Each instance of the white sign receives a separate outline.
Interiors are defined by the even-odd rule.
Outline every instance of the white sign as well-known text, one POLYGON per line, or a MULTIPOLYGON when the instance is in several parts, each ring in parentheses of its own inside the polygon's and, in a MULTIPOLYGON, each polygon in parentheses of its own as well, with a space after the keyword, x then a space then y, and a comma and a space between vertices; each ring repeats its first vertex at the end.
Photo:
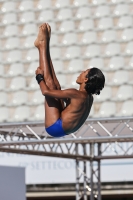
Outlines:
POLYGON ((27 184, 48 183, 75 183, 76 178, 75 167, 75 161, 73 160, 67 159, 55 158, 39 156, 35 156, 23 155, 8 153, 0 153, 0 165, 26 167, 26 182, 27 184))
MULTIPOLYGON (((39 156, 22 155, 18 154, 6 153, 2 153, 1 151, 0 156, 0 165, 25 167, 26 169, 26 184, 42 184, 63 183, 75 183, 76 181, 76 177, 75 160, 67 159, 56 158, 39 156)), ((124 159, 122 160, 105 160, 101 162, 101 181, 107 181, 105 182, 114 181, 133 181, 133 175, 132 171, 133 167, 133 160, 131 159, 124 159)), ((87 163, 87 174, 89 178, 90 176, 90 165, 88 161, 87 163)), ((82 165, 81 162, 80 165, 82 165)))

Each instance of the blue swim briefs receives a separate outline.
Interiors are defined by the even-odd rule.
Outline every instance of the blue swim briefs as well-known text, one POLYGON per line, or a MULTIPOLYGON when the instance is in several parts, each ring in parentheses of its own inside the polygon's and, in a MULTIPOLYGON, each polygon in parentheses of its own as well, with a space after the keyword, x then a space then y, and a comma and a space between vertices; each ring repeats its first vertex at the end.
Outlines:
POLYGON ((62 137, 66 135, 65 131, 63 129, 62 124, 62 120, 59 118, 54 124, 46 128, 47 133, 53 137, 62 137))

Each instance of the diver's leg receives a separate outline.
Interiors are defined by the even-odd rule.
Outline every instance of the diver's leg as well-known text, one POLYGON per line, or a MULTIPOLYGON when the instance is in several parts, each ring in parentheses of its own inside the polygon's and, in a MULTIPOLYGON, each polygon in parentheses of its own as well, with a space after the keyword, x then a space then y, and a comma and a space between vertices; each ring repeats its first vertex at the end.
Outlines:
MULTIPOLYGON (((61 90, 61 86, 59 82, 55 73, 55 72, 52 61, 50 53, 50 44, 51 32, 51 28, 48 23, 46 23, 49 37, 49 44, 48 53, 48 57, 50 64, 52 75, 53 79, 57 89, 60 90, 61 90)), ((60 100, 62 110, 63 110, 65 106, 64 105, 64 101, 60 99, 59 102, 60 100)))
MULTIPOLYGON (((53 90, 57 89, 53 79, 51 70, 50 63, 48 58, 49 44, 48 32, 46 24, 43 24, 39 29, 39 33, 37 38, 34 44, 38 48, 39 52, 39 65, 44 72, 44 78, 46 83, 49 88, 49 89, 53 89, 53 90)), ((50 126, 57 121, 60 117, 61 111, 62 111, 62 107, 60 101, 60 100, 53 98, 49 97, 45 97, 45 127, 49 127, 50 126)))
MULTIPOLYGON (((50 54, 50 46, 49 46, 49 49, 48 49, 48 58, 49 58, 50 66, 51 67, 51 72, 52 72, 53 79, 57 88, 58 89, 60 90, 61 88, 60 84, 55 73, 55 72, 50 54)), ((50 43, 50 37, 51 37, 51 28, 48 23, 45 24, 47 25, 47 29, 48 29, 48 35, 49 35, 49 43, 50 43)), ((50 45, 50 44, 49 44, 50 45)))

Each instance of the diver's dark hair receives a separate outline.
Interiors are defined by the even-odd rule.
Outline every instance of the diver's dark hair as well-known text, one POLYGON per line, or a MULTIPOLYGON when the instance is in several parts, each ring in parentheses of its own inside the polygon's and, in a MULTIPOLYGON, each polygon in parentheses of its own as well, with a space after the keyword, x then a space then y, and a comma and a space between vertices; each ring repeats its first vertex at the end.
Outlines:
POLYGON ((89 95, 90 93, 93 94, 99 95, 100 93, 100 89, 101 91, 104 87, 105 81, 105 77, 101 70, 97 68, 91 68, 87 75, 86 74, 86 78, 88 78, 88 81, 84 83, 86 84, 85 87, 86 90, 89 95))

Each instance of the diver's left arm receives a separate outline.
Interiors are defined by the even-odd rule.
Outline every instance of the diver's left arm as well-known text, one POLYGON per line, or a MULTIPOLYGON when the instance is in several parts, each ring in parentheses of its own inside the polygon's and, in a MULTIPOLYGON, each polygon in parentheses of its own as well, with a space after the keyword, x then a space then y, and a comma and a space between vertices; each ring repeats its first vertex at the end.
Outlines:
POLYGON ((48 96, 50 97, 62 99, 73 98, 79 98, 79 91, 75 89, 58 90, 52 90, 48 88, 45 82, 46 81, 41 81, 39 85, 40 85, 40 89, 42 93, 44 96, 48 96))

